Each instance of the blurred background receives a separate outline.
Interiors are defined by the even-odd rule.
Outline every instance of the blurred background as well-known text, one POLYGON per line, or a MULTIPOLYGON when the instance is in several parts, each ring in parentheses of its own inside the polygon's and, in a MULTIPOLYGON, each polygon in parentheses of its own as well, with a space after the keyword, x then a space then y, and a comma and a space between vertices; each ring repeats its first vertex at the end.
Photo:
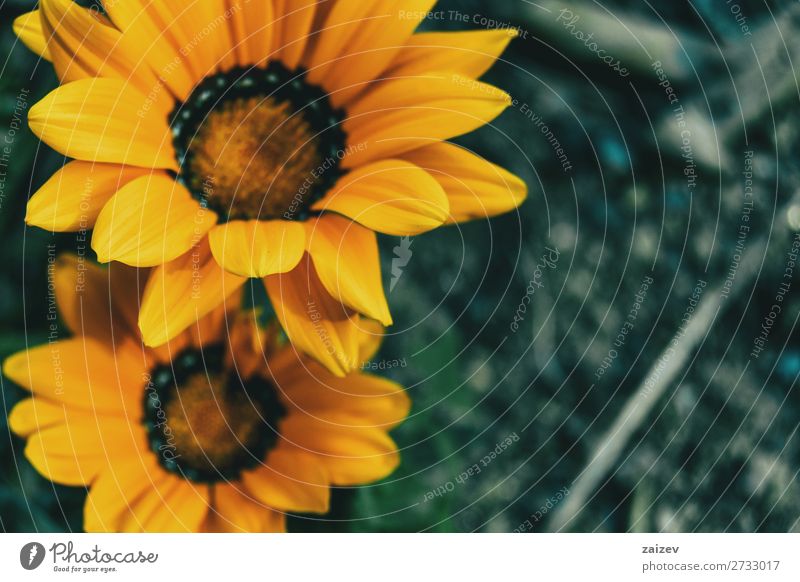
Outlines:
MULTIPOLYGON (((442 0, 423 28, 448 31, 513 25, 521 34, 485 79, 509 92, 516 102, 494 124, 457 141, 525 178, 531 192, 519 213, 435 231, 406 241, 388 237, 381 239, 386 289, 396 321, 374 365, 407 387, 415 404, 410 419, 393 433, 402 449, 402 468, 381 484, 335 491, 333 511, 326 517, 293 516, 289 528, 295 531, 541 532, 546 531, 800 531, 800 420, 798 316, 800 285, 795 264, 800 228, 799 108, 800 4, 787 0, 602 1, 442 0)), ((57 86, 52 70, 15 40, 10 22, 35 4, 26 0, 8 0, 0 5, 0 136, 11 152, 0 159, 0 357, 47 340, 47 253, 78 248, 76 237, 23 228, 25 201, 64 160, 37 140, 15 115, 57 86)), ((0 429, 0 528, 6 531, 80 531, 84 489, 55 486, 38 475, 23 457, 23 441, 0 429)), ((2 379, 3 421, 24 392, 2 379)))

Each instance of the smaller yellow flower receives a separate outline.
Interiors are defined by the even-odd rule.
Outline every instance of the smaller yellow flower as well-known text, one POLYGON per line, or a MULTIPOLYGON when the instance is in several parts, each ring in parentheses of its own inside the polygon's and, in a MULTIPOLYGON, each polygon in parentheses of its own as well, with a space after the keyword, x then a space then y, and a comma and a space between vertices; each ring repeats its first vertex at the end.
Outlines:
MULTIPOLYGON (((76 336, 14 354, 3 363, 5 376, 31 391, 32 396, 16 405, 9 417, 10 430, 27 440, 26 457, 43 476, 58 483, 89 488, 83 517, 86 531, 284 531, 286 512, 327 513, 331 485, 351 486, 373 482, 390 474, 399 464, 399 452, 387 433, 407 416, 410 402, 400 386, 380 378, 354 372, 341 379, 279 340, 274 327, 263 329, 245 314, 216 309, 162 348, 145 348, 136 328, 141 271, 115 264, 108 271, 72 257, 58 259, 54 275, 57 301, 61 316, 76 336)), ((377 347, 377 334, 363 332, 360 355, 367 360, 377 347)))

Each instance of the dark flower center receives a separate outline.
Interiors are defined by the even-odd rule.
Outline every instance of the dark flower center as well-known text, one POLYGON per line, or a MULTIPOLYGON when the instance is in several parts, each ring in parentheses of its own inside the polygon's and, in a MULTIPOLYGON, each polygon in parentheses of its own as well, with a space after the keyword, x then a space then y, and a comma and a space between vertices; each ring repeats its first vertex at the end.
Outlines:
POLYGON ((258 466, 277 442, 278 434, 277 424, 285 415, 285 411, 271 382, 257 375, 244 379, 223 368, 223 346, 217 345, 199 350, 191 348, 183 351, 168 365, 158 365, 152 371, 144 393, 144 421, 151 449, 165 469, 192 481, 205 483, 236 480, 244 470, 258 466))
POLYGON ((179 179, 201 203, 218 213, 222 221, 237 219, 269 219, 302 220, 308 216, 310 206, 322 197, 341 175, 340 161, 344 154, 346 138, 342 128, 343 113, 332 108, 325 93, 319 88, 306 82, 303 71, 290 71, 278 63, 272 63, 266 68, 237 68, 205 78, 193 91, 187 100, 176 107, 170 118, 174 145, 180 166, 179 179))

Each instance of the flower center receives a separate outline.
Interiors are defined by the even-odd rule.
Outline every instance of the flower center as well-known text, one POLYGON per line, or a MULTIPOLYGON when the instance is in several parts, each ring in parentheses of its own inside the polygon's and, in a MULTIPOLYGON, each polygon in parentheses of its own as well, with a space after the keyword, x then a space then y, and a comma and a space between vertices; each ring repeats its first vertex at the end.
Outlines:
POLYGON ((259 466, 278 439, 277 424, 285 414, 274 386, 267 380, 258 376, 242 379, 232 372, 225 370, 223 364, 223 347, 219 345, 198 350, 191 348, 183 351, 168 365, 159 365, 153 369, 144 394, 145 423, 151 449, 165 469, 192 481, 203 483, 236 480, 243 470, 259 466))
POLYGON ((341 126, 345 115, 331 107, 326 95, 319 87, 306 83, 304 72, 290 71, 278 63, 272 63, 266 68, 238 68, 205 78, 193 91, 187 100, 176 107, 170 118, 174 144, 180 167, 179 179, 201 203, 218 213, 222 221, 237 219, 270 219, 301 220, 307 218, 311 205, 322 197, 341 175, 339 162, 344 154, 346 138, 341 126))

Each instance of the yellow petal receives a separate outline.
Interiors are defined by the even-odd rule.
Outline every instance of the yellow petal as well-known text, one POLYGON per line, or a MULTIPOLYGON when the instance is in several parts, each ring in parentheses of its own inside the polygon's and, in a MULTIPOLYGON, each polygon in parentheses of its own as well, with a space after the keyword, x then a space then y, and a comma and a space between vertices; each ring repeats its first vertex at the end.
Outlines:
POLYGON ((138 317, 142 294, 149 275, 149 270, 133 268, 121 263, 113 263, 108 266, 109 274, 106 278, 108 289, 108 294, 111 299, 111 317, 115 332, 115 341, 120 343, 120 336, 125 335, 136 341, 135 346, 138 352, 142 353, 141 337, 138 330, 138 317))
POLYGON ((275 350, 275 343, 271 352, 267 349, 263 350, 268 354, 267 361, 266 372, 272 379, 274 384, 282 390, 284 386, 296 382, 297 378, 304 375, 307 362, 312 361, 311 358, 300 352, 289 342, 275 350))
POLYGON ((383 325, 376 321, 363 319, 360 324, 361 336, 359 352, 359 359, 362 365, 372 359, 378 351, 383 341, 385 330, 383 325))
POLYGON ((84 529, 88 532, 115 532, 122 529, 122 522, 128 514, 131 505, 152 486, 151 481, 156 461, 149 452, 144 452, 140 457, 136 456, 127 459, 123 462, 116 462, 104 469, 92 484, 84 506, 84 529))
POLYGON ((291 70, 295 69, 298 65, 309 41, 315 14, 321 11, 326 11, 332 2, 324 3, 319 6, 319 0, 273 0, 275 23, 273 34, 273 58, 280 60, 291 70))
POLYGON ((436 180, 420 167, 402 160, 386 160, 361 167, 345 175, 327 195, 312 207, 316 210, 326 210, 342 214, 377 232, 401 236, 418 234, 435 228, 443 224, 449 215, 449 205, 444 192, 436 180))
POLYGON ((87 336, 110 348, 113 336, 111 318, 111 303, 109 295, 108 271, 95 264, 75 255, 67 254, 58 257, 52 274, 59 313, 67 328, 74 334, 81 336, 87 336))
POLYGON ((122 513, 117 524, 120 531, 157 533, 166 532, 198 532, 209 510, 209 488, 205 485, 196 485, 159 468, 149 471, 149 484, 138 497, 130 500, 128 510, 122 513))
MULTIPOLYGON (((193 46, 191 31, 187 24, 187 16, 194 13, 192 5, 203 5, 203 1, 189 4, 147 0, 106 1, 103 5, 110 18, 119 30, 137 40, 140 47, 140 55, 175 96, 182 100, 186 98, 197 81, 201 72, 192 70, 192 61, 184 53, 191 55, 193 46), (183 16, 186 11, 190 12, 183 16)), ((195 42, 202 47, 202 39, 195 42)), ((202 31, 202 26, 194 32, 202 31)))
POLYGON ((286 532, 285 514, 273 510, 256 500, 246 492, 238 490, 235 486, 228 484, 219 484, 214 487, 214 506, 210 514, 214 519, 210 530, 222 532, 286 532))
POLYGON ((119 349, 115 355, 109 351, 105 345, 86 337, 80 337, 47 344, 14 354, 5 360, 2 372, 13 381, 40 396, 81 409, 139 417, 141 406, 142 375, 145 371, 140 357, 134 352, 119 349))
POLYGON ((294 270, 288 273, 268 276, 264 281, 275 313, 287 335, 294 346, 318 360, 333 373, 341 376, 358 366, 359 316, 331 297, 325 289, 315 271, 310 258, 306 254, 294 270))
POLYGON ((348 106, 349 117, 344 124, 349 144, 358 144, 360 147, 351 147, 343 161, 345 167, 353 168, 370 161, 388 157, 441 140, 449 139, 472 131, 492 121, 511 103, 511 99, 504 91, 453 72, 439 72, 408 78, 388 80, 370 89, 353 104, 348 106))
MULTIPOLYGON (((146 96, 155 90, 160 84, 155 74, 141 59, 141 45, 130 35, 124 35, 94 11, 81 7, 72 0, 42 0, 41 7, 43 29, 47 38, 51 38, 50 51, 55 69, 62 83, 73 81, 89 77, 107 77, 128 80, 146 96)), ((154 98, 151 105, 165 114, 173 107, 173 100, 166 93, 159 99, 154 98)))
POLYGON ((47 39, 44 35, 42 28, 42 24, 39 10, 35 10, 24 14, 16 18, 13 23, 13 31, 28 48, 36 54, 49 61, 51 58, 47 44, 47 39))
POLYGON ((302 225, 297 222, 277 220, 266 221, 253 220, 249 221, 234 221, 215 227, 209 234, 209 240, 214 257, 224 269, 240 276, 262 278, 268 275, 287 272, 295 267, 304 253, 305 233, 302 225))
POLYGON ((449 200, 450 212, 449 223, 458 222, 481 218, 486 218, 510 211, 518 207, 527 198, 527 186, 520 178, 459 146, 448 143, 438 143, 404 153, 402 158, 420 166, 431 174, 443 188, 449 200))
POLYGON ((34 195, 28 202, 25 220, 28 225, 35 226, 54 232, 66 232, 89 229, 93 227, 100 210, 116 191, 129 182, 148 173, 148 169, 108 164, 99 164, 75 160, 66 164, 49 179, 34 195))
POLYGON ((336 2, 330 12, 310 61, 308 77, 311 82, 323 86, 329 93, 334 106, 340 106, 365 88, 364 84, 374 80, 392 61, 437 0, 407 0, 403 2, 382 1, 374 2, 336 2))
MULTIPOLYGON (((143 532, 152 533, 165 533, 174 532, 179 533, 198 532, 210 508, 209 503, 209 489, 207 485, 194 484, 174 476, 179 482, 175 489, 162 499, 162 504, 141 524, 143 532)), ((153 496, 153 491, 147 494, 153 496)))
POLYGON ((352 373, 342 378, 334 377, 313 361, 305 364, 307 370, 287 384, 280 384, 286 399, 297 411, 293 414, 324 420, 334 425, 357 427, 373 427, 388 430, 396 426, 406 418, 410 409, 411 403, 402 386, 389 380, 363 373, 352 373))
POLYGON ((263 65, 271 52, 273 31, 273 9, 272 2, 261 0, 256 0, 240 3, 233 0, 231 8, 231 13, 229 26, 232 32, 234 51, 240 66, 263 65))
POLYGON ((185 60, 180 66, 190 71, 195 83, 216 70, 227 69, 237 64, 233 35, 232 24, 238 15, 248 11, 252 5, 266 3, 236 0, 204 0, 190 3, 160 2, 158 7, 151 5, 148 9, 153 19, 162 22, 162 30, 172 46, 177 46, 180 57, 185 60))
POLYGON ((152 517, 159 508, 163 507, 166 496, 177 490, 183 480, 171 474, 156 466, 155 458, 148 454, 144 454, 138 458, 143 464, 150 465, 152 469, 147 475, 147 486, 141 494, 128 500, 128 511, 124 512, 119 516, 118 529, 122 532, 143 532, 146 521, 152 517))
POLYGON ((79 411, 72 407, 64 407, 67 412, 67 423, 38 432, 45 454, 59 456, 75 455, 80 456, 98 455, 108 459, 107 454, 122 457, 138 454, 145 443, 145 429, 136 422, 121 422, 117 417, 79 411))
POLYGON ((73 455, 48 455, 38 434, 30 438, 25 450, 25 456, 38 473, 49 480, 62 485, 73 486, 87 485, 92 482, 105 465, 105 458, 101 455, 91 455, 80 458, 73 455))
POLYGON ((331 483, 338 485, 357 485, 369 483, 385 477, 392 473, 399 465, 400 459, 395 442, 380 428, 356 428, 325 423, 305 417, 289 416, 284 421, 281 430, 286 440, 317 456, 329 472, 331 483))
POLYGON ((249 378, 261 370, 263 366, 265 353, 272 347, 268 343, 261 344, 265 339, 265 333, 259 328, 258 319, 258 312, 261 308, 253 308, 247 311, 243 310, 233 315, 226 330, 229 348, 225 355, 225 365, 227 369, 235 369, 240 377, 249 378))
POLYGON ((38 472, 50 480, 65 485, 83 485, 92 481, 107 464, 110 454, 119 459, 134 455, 137 443, 133 439, 142 435, 137 433, 134 438, 129 426, 116 420, 100 419, 92 415, 78 414, 69 416, 69 422, 44 429, 29 438, 25 450, 26 457, 38 472))
POLYGON ((136 349, 140 346, 136 317, 138 310, 140 292, 146 280, 146 273, 117 263, 104 269, 79 256, 69 254, 60 256, 56 260, 53 279, 59 313, 67 326, 75 335, 84 335, 96 340, 113 350, 114 346, 120 346, 127 342, 136 349))
POLYGON ((176 337, 184 330, 194 325, 213 309, 229 300, 241 289, 247 279, 229 273, 220 267, 212 255, 206 239, 189 252, 175 260, 153 270, 145 288, 139 315, 139 327, 145 344, 149 346, 159 346, 176 337))
POLYGON ((66 414, 65 405, 37 397, 38 398, 28 398, 15 405, 8 417, 8 425, 11 431, 21 437, 26 438, 39 431, 66 422, 66 414))
POLYGON ((328 512, 330 497, 328 476, 318 458, 300 450, 280 445, 270 452, 265 467, 243 473, 242 481, 250 494, 268 506, 285 511, 324 513, 328 512))
POLYGON ((43 141, 64 155, 84 161, 107 162, 153 168, 178 169, 166 120, 149 107, 147 98, 125 81, 120 79, 92 78, 72 82, 55 89, 31 108, 28 118, 31 130, 43 141))
POLYGON ((453 32, 428 32, 415 34, 411 36, 383 76, 387 78, 394 77, 410 77, 427 74, 433 71, 451 71, 467 77, 476 79, 482 76, 505 50, 511 40, 519 35, 517 29, 503 30, 473 30, 453 32))
MULTIPOLYGON (((309 358, 299 352, 290 344, 286 345, 275 351, 274 344, 266 343, 270 340, 265 336, 264 345, 259 353, 269 353, 267 365, 268 371, 277 386, 282 388, 304 383, 307 379, 309 369, 323 369, 309 358)), ((358 324, 358 365, 354 369, 367 369, 367 363, 375 356, 383 340, 385 329, 379 322, 370 319, 360 318, 358 324)), ((326 372, 325 379, 329 376, 330 372, 326 372)), ((315 371, 311 376, 317 376, 315 371)), ((405 365, 398 361, 398 365, 405 365)))
POLYGON ((345 218, 332 214, 327 214, 307 223, 307 249, 313 260, 316 271, 324 286, 331 295, 355 310, 381 322, 385 325, 391 325, 392 321, 382 286, 377 239, 374 232, 345 218))
MULTIPOLYGON (((182 4, 178 6, 189 9, 183 15, 192 37, 186 51, 188 57, 193 63, 192 69, 205 76, 215 70, 227 70, 237 65, 237 61, 230 22, 232 16, 234 12, 242 9, 243 3, 239 0, 206 0, 202 2, 195 2, 190 5, 182 4)), ((243 6, 249 6, 249 1, 243 6)))
POLYGON ((119 190, 105 206, 98 216, 92 238, 92 246, 101 262, 115 260, 132 266, 143 267, 159 265, 172 260, 187 252, 193 245, 197 244, 216 223, 217 217, 214 212, 204 207, 182 186, 166 174, 158 173, 136 179, 119 190))
MULTIPOLYGON (((196 2, 187 3, 169 2, 155 2, 148 6, 149 17, 159 22, 163 33, 172 47, 177 47, 183 62, 180 66, 187 69, 196 83, 217 70, 226 70, 238 64, 234 31, 235 23, 242 17, 248 18, 248 25, 256 25, 258 15, 269 9, 260 7, 269 3, 264 1, 238 0, 203 0, 196 2)), ((266 55, 269 51, 269 43, 262 50, 266 55)), ((265 23, 259 22, 258 27, 265 23)))

